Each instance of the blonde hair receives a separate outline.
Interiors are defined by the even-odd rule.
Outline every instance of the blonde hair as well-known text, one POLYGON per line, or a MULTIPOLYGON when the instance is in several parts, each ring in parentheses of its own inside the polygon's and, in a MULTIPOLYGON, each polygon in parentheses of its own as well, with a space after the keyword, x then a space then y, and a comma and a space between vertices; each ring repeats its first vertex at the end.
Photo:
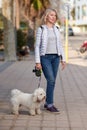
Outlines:
POLYGON ((47 17, 51 11, 55 12, 56 16, 56 21, 58 19, 57 12, 56 10, 52 8, 47 8, 49 9, 46 9, 44 14, 42 18, 42 24, 45 23, 46 23, 47 17))

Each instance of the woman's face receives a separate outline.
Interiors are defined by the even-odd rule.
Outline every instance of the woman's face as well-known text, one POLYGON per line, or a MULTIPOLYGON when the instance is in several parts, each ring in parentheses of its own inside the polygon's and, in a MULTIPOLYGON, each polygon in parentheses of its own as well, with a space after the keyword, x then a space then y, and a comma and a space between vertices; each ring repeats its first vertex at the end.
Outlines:
POLYGON ((53 11, 51 11, 47 16, 47 22, 52 23, 50 24, 54 24, 56 22, 57 18, 56 13, 53 11))

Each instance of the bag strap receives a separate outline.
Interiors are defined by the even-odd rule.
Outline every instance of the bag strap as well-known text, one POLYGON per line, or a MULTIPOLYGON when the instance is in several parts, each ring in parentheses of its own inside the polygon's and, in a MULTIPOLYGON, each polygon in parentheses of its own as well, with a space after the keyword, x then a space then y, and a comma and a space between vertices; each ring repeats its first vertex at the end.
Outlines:
POLYGON ((43 27, 41 25, 40 27, 42 31, 41 36, 42 38, 43 31, 43 27))

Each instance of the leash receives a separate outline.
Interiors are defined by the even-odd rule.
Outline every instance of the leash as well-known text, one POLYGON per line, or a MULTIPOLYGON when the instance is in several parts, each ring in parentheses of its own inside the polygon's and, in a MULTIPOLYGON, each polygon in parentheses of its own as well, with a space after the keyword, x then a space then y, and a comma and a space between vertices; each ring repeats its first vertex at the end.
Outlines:
POLYGON ((32 70, 32 72, 34 72, 37 77, 39 77, 38 89, 40 87, 41 79, 41 72, 43 71, 36 69, 36 66, 35 69, 32 70))
POLYGON ((40 87, 41 81, 41 75, 39 78, 38 89, 40 87))

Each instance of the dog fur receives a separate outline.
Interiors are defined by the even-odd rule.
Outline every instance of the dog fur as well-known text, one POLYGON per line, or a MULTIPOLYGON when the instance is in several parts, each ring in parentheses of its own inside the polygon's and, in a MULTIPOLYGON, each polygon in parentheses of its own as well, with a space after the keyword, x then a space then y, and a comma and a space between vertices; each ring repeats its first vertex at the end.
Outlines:
POLYGON ((42 102, 45 101, 46 97, 46 94, 44 90, 42 89, 44 88, 38 88, 34 91, 35 92, 31 94, 29 93, 25 93, 17 89, 15 89, 11 90, 11 101, 10 99, 12 108, 12 113, 16 115, 19 115, 19 109, 20 105, 22 105, 26 107, 27 108, 28 108, 30 115, 42 114, 41 113, 40 107, 42 102))

